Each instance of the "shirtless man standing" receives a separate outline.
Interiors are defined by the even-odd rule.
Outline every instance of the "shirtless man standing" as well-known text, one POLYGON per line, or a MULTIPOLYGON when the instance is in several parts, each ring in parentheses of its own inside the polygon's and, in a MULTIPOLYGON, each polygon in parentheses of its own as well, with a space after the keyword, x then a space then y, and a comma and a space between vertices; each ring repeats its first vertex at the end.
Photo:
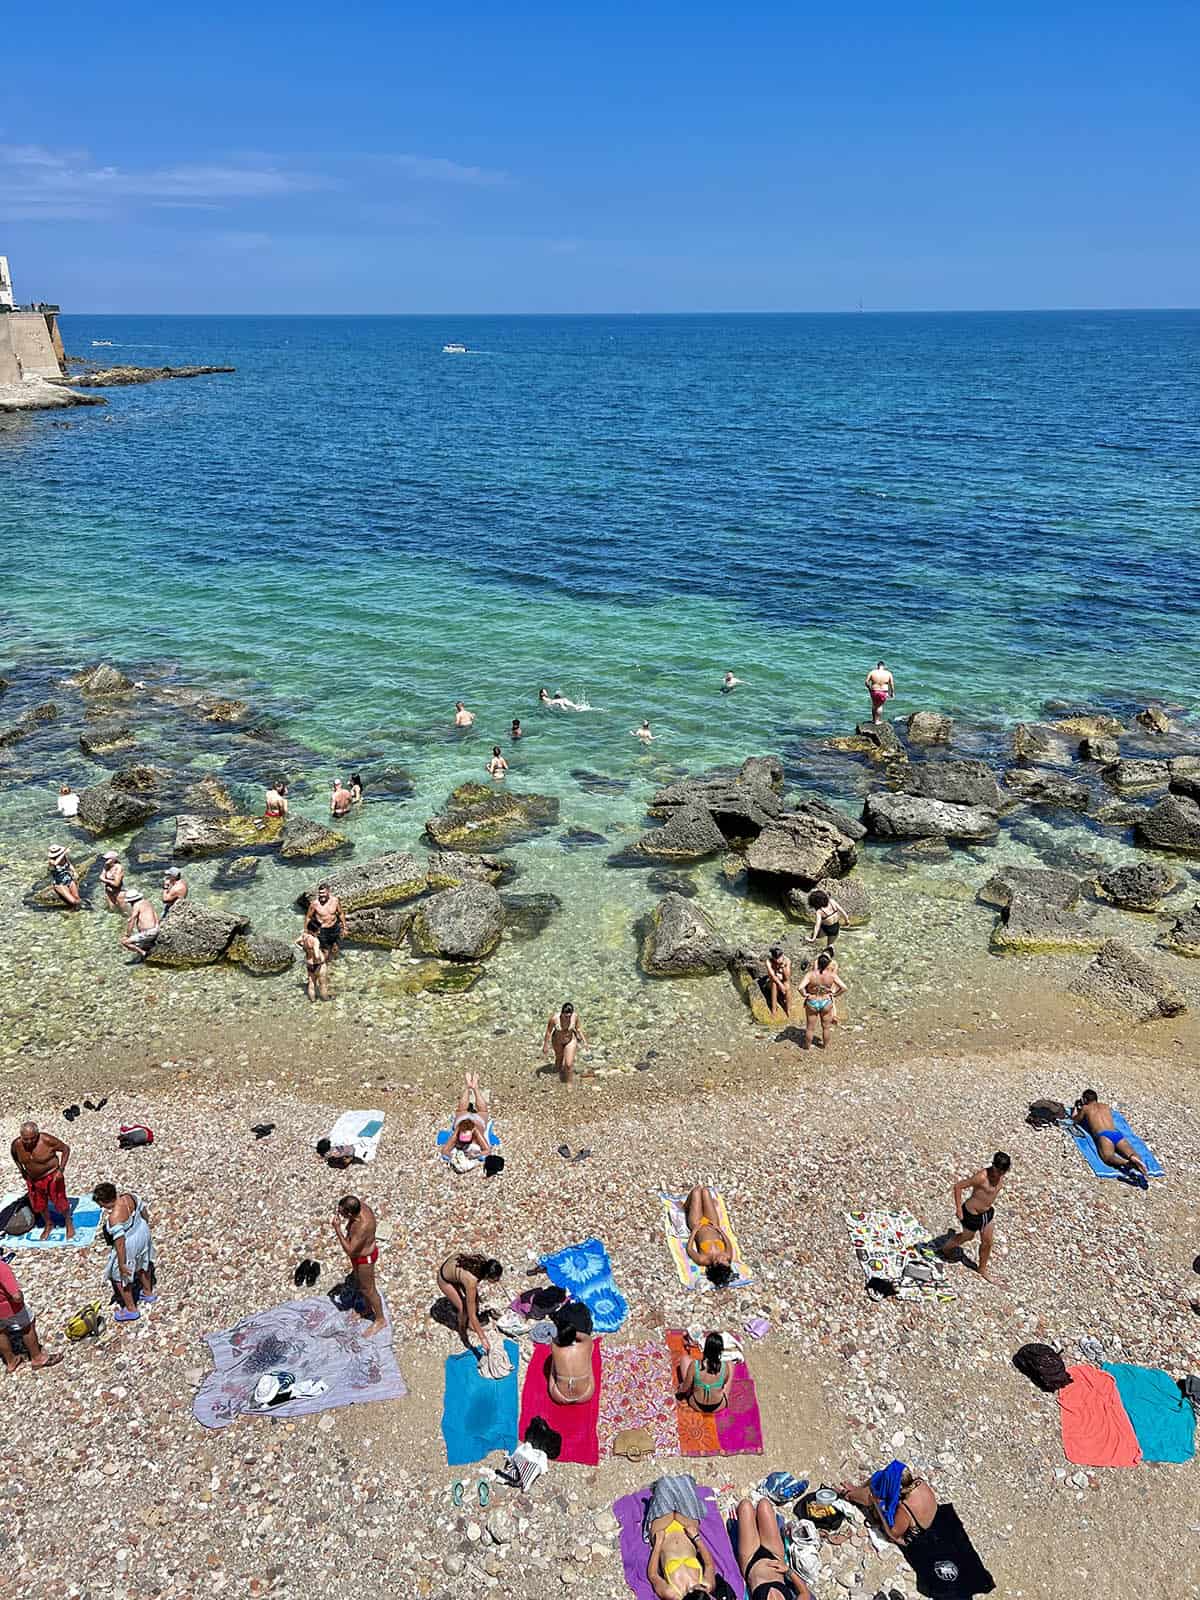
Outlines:
POLYGON ((264 815, 267 819, 286 817, 288 811, 287 784, 283 779, 279 779, 265 791, 264 815))
POLYGON ((129 950, 142 961, 146 960, 151 946, 159 932, 159 919, 153 907, 137 889, 132 888, 125 892, 126 907, 130 913, 124 935, 120 941, 121 947, 129 950))
POLYGON ((866 674, 865 684, 869 692, 872 709, 871 723, 877 724, 881 721, 880 713, 886 701, 894 696, 896 691, 894 678, 883 661, 878 661, 876 668, 866 674))
POLYGON ((330 804, 330 814, 335 817, 344 817, 349 811, 354 802, 353 797, 350 790, 344 786, 341 779, 337 776, 333 783, 330 804))
POLYGON ((1148 1169, 1127 1138, 1117 1130, 1111 1105, 1099 1101, 1095 1090, 1086 1089, 1077 1103, 1072 1116, 1073 1123, 1086 1128, 1091 1136, 1101 1160, 1144 1188, 1148 1188, 1148 1169))
POLYGON ((989 1277, 987 1269, 994 1241, 994 1205, 1005 1178, 1011 1167, 1011 1158, 1005 1152, 996 1152, 989 1166, 955 1183, 953 1187, 956 1213, 962 1229, 939 1246, 939 1254, 945 1256, 958 1249, 973 1236, 979 1236, 979 1275, 993 1283, 1000 1281, 989 1277), (968 1188, 971 1192, 964 1202, 963 1193, 968 1188))
POLYGON ((455 707, 454 727, 467 728, 472 726, 475 721, 475 714, 469 711, 462 701, 457 701, 455 707))
POLYGON ((107 904, 110 910, 121 910, 125 909, 124 882, 124 868, 116 851, 110 850, 104 853, 100 882, 104 889, 107 904))
POLYGON ((356 1287, 368 1306, 373 1320, 363 1336, 370 1337, 384 1330, 386 1325, 381 1301, 375 1282, 375 1268, 379 1254, 376 1238, 376 1216, 371 1207, 354 1195, 345 1195, 339 1202, 333 1218, 333 1227, 338 1241, 350 1262, 356 1287))
POLYGON ((165 917, 172 907, 186 899, 188 892, 188 885, 180 868, 173 867, 166 870, 163 881, 163 916, 165 917))
POLYGON ((327 960, 332 960, 336 956, 341 941, 346 935, 347 931, 345 915, 338 897, 332 894, 328 882, 323 882, 318 885, 316 896, 309 904, 306 920, 306 931, 316 933, 327 960))
POLYGON ((650 725, 649 720, 644 720, 639 728, 630 731, 644 744, 652 743, 653 737, 650 725))
POLYGON ((66 1165, 70 1155, 70 1147, 54 1136, 40 1130, 33 1121, 22 1123, 17 1139, 11 1145, 12 1158, 25 1180, 30 1208, 36 1218, 44 1218, 43 1240, 49 1237, 53 1224, 53 1211, 65 1216, 65 1230, 68 1241, 74 1237, 75 1229, 64 1178, 66 1165))

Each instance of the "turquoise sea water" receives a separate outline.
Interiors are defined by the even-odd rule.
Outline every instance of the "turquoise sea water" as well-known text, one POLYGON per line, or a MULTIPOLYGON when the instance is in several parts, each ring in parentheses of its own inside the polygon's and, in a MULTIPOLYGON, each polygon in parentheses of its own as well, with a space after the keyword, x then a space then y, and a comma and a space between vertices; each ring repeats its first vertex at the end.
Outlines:
MULTIPOLYGON (((417 796, 405 805, 367 807, 358 848, 416 843, 425 816, 501 742, 517 785, 560 795, 563 823, 631 837, 656 779, 756 752, 781 749, 803 774, 824 772, 806 740, 849 728, 864 712, 863 673, 884 655, 901 687, 895 711, 941 707, 991 737, 1051 699, 1125 704, 1159 696, 1190 709, 1197 676, 1195 535, 1200 495, 1195 389, 1200 313, 534 318, 63 318, 68 351, 105 362, 236 364, 236 375, 108 391, 109 406, 0 424, 0 509, 7 545, 0 613, 0 670, 43 662, 48 670, 103 657, 246 694, 312 751, 311 814, 334 771, 392 761, 412 771, 417 796), (579 715, 538 710, 541 684, 593 706, 579 715), (591 794, 571 775, 582 768, 630 783, 622 795, 591 794), (479 717, 467 738, 449 728, 457 697, 479 717), (726 666, 746 682, 732 697, 717 692, 726 666), (647 753, 630 734, 644 716, 656 735, 647 753), (514 751, 506 734, 515 715, 529 734, 514 751), (442 354, 458 338, 470 354, 442 354)), ((629 922, 649 901, 643 883, 551 838, 523 848, 529 885, 568 891, 558 934, 525 948, 521 966, 604 993, 633 978, 629 922)), ((33 827, 28 790, 10 785, 0 803, 11 836, 33 827)), ((260 919, 286 919, 284 884, 267 882, 252 892, 260 919)), ((63 760, 75 782, 100 775, 80 757, 63 760)), ((201 748, 172 752, 203 764, 201 748)))

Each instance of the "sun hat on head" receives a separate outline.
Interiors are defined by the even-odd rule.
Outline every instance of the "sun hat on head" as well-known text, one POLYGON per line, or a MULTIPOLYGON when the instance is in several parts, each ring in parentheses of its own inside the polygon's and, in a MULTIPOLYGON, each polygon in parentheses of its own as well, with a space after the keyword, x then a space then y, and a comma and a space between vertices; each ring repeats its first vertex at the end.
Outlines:
POLYGON ((65 859, 68 854, 67 847, 60 845, 55 845, 50 847, 48 854, 49 859, 56 861, 65 859))
POLYGON ((167 878, 177 879, 182 877, 182 870, 177 867, 171 867, 165 870, 164 876, 167 878))
POLYGON ((104 853, 103 859, 106 861, 119 859, 119 853, 114 850, 109 850, 104 853))
POLYGON ((125 890, 125 897, 128 904, 136 903, 144 898, 141 891, 134 888, 129 888, 125 890))

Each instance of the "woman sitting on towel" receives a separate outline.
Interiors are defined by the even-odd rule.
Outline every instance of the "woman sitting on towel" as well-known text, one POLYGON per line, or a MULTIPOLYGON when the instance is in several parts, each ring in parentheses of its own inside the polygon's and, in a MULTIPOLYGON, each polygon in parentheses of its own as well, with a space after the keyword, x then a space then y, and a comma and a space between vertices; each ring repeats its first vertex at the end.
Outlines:
POLYGON ((898 1545, 906 1545, 932 1524, 938 1508, 936 1496, 926 1480, 916 1477, 906 1465, 895 1461, 859 1486, 843 1485, 839 1491, 844 1499, 862 1508, 869 1519, 887 1539, 898 1545))
POLYGON ((712 1332, 706 1336, 702 1354, 697 1358, 692 1347, 686 1347, 680 1357, 677 1372, 677 1399, 684 1401, 694 1410, 706 1413, 714 1413, 728 1407, 728 1389, 732 1373, 732 1363, 724 1359, 724 1341, 720 1333, 712 1332))
POLYGON ((652 1487, 643 1525, 643 1537, 652 1546, 646 1574, 651 1588, 659 1600, 707 1600, 717 1592, 718 1575, 713 1555, 700 1531, 702 1508, 697 1497, 694 1480, 688 1474, 661 1478, 652 1487))
POLYGON ((550 1349, 550 1357, 547 1367, 547 1387, 550 1398, 560 1405, 582 1404, 591 1399, 595 1391, 593 1368, 593 1342, 591 1314, 583 1304, 572 1301, 558 1309, 551 1317, 557 1331, 550 1349))
POLYGON ((452 1149, 461 1150, 466 1156, 484 1158, 489 1152, 487 1130, 489 1118, 489 1106, 484 1092, 480 1089, 478 1075, 467 1073, 464 1080, 464 1086, 459 1098, 452 1126, 452 1149))
POLYGON ((737 1555, 750 1600, 812 1600, 811 1591, 799 1573, 789 1565, 780 1533, 775 1505, 766 1497, 756 1504, 746 1497, 739 1503, 737 1513, 737 1555))
POLYGON ((486 1346, 486 1337, 482 1326, 479 1302, 479 1287, 481 1282, 498 1281, 504 1271, 500 1262, 480 1254, 454 1252, 437 1269, 436 1280, 438 1287, 455 1312, 458 1333, 466 1349, 474 1350, 470 1336, 473 1332, 480 1346, 486 1346))
POLYGON ((725 1287, 734 1275, 732 1242, 727 1234, 717 1225, 718 1205, 711 1189, 698 1185, 690 1191, 686 1205, 686 1219, 690 1231, 687 1246, 687 1254, 692 1261, 705 1270, 706 1275, 713 1284, 719 1287, 725 1287))

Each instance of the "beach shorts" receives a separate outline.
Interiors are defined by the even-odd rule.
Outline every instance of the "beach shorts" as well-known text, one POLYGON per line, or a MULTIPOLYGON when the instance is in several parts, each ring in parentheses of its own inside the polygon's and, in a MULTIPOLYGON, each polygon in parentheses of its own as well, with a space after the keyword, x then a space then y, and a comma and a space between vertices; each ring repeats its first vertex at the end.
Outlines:
POLYGON ((886 702, 888 698, 888 690, 871 688, 870 695, 873 706, 878 707, 882 707, 886 702))
POLYGON ((0 1317, 0 1332, 7 1334, 22 1334, 32 1326, 33 1318, 28 1306, 24 1306, 20 1312, 6 1316, 0 1317))
POLYGON ((976 1213, 964 1208, 962 1222, 963 1229, 971 1233, 977 1233, 994 1220, 994 1208, 989 1208, 981 1213, 976 1213))
POLYGON ((312 931, 316 932, 321 949, 325 952, 338 946, 341 937, 339 925, 335 923, 330 928, 318 924, 312 931))
POLYGON ((157 937, 158 929, 150 931, 139 931, 131 935, 129 942, 141 948, 146 948, 153 943, 157 937))

